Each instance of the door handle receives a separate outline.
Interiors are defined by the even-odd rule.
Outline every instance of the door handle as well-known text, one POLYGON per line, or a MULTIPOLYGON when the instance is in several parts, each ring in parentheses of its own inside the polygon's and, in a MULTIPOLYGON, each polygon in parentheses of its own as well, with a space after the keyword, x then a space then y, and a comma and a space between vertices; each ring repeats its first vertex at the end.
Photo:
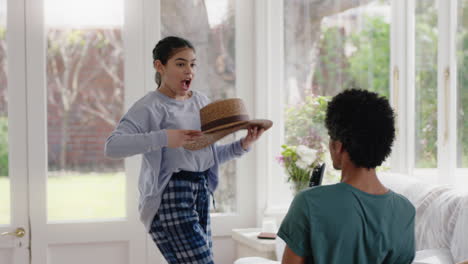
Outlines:
POLYGON ((5 232, 0 234, 2 236, 15 236, 19 238, 20 238, 24 237, 25 233, 25 230, 22 228, 18 228, 13 232, 5 232))

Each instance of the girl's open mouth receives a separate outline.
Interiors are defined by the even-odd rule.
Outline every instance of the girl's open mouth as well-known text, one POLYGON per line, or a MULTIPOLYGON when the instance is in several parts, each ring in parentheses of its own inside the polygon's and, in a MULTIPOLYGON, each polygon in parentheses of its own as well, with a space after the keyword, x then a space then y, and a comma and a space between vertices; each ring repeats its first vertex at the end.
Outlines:
POLYGON ((187 89, 189 88, 191 83, 191 79, 186 79, 182 81, 183 86, 186 90, 187 89))

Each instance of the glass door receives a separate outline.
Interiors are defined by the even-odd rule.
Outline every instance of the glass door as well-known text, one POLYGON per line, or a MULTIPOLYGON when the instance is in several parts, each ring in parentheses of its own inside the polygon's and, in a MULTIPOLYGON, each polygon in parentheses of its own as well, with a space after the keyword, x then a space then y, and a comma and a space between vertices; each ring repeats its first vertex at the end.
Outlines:
POLYGON ((134 1, 94 0, 36 0, 27 2, 27 36, 28 126, 28 156, 31 227, 34 232, 32 239, 32 257, 35 263, 47 264, 62 263, 145 263, 145 233, 143 225, 139 221, 137 206, 137 157, 124 160, 107 159, 104 155, 104 144, 130 102, 129 97, 141 96, 143 89, 136 89, 135 80, 143 79, 138 73, 126 74, 128 68, 136 68, 135 61, 127 62, 129 57, 139 57, 139 50, 127 49, 123 47, 133 47, 137 40, 126 35, 128 28, 125 22, 130 24, 138 20, 136 14, 127 15, 124 21, 125 12, 133 10, 141 4, 134 1))
POLYGON ((26 129, 26 106, 25 95, 26 91, 25 80, 25 57, 24 50, 25 46, 24 21, 24 3, 20 1, 14 1, 0 0, 0 7, 0 263, 29 264, 29 240, 30 232, 28 224, 28 213, 27 170, 25 165, 26 159, 27 138, 26 129))

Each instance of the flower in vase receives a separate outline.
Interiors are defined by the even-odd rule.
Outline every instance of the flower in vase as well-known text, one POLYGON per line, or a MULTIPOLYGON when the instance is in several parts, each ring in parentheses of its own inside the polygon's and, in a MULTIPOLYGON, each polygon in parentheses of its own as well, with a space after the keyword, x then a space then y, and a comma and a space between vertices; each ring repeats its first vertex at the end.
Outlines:
POLYGON ((310 179, 310 174, 314 166, 319 162, 320 162, 323 155, 317 150, 304 145, 293 146, 283 145, 283 151, 281 152, 281 156, 277 157, 278 162, 284 167, 287 173, 288 177, 288 182, 291 181, 292 183, 293 190, 295 194, 301 190, 307 187, 310 179))
POLYGON ((298 156, 298 163, 299 161, 300 162, 302 166, 301 166, 297 163, 296 163, 300 168, 306 169, 310 166, 316 161, 317 157, 317 150, 312 149, 304 145, 300 145, 296 148, 296 152, 298 156))

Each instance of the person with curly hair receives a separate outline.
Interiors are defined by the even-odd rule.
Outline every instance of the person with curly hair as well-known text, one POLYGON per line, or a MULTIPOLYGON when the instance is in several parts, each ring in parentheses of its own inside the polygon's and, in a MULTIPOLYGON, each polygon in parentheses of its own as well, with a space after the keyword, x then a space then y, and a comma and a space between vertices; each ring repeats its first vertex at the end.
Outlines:
POLYGON ((283 256, 282 263, 294 264, 299 263, 331 264, 346 263, 372 264, 383 263, 393 263, 398 264, 411 263, 415 255, 414 223, 415 217, 415 208, 406 198, 385 187, 379 180, 376 173, 376 167, 380 166, 390 154, 395 135, 394 113, 387 99, 375 93, 363 90, 351 89, 336 95, 328 105, 325 122, 330 138, 329 146, 334 169, 341 170, 341 182, 337 184, 315 187, 301 192, 295 197, 277 235, 287 243, 283 256))

